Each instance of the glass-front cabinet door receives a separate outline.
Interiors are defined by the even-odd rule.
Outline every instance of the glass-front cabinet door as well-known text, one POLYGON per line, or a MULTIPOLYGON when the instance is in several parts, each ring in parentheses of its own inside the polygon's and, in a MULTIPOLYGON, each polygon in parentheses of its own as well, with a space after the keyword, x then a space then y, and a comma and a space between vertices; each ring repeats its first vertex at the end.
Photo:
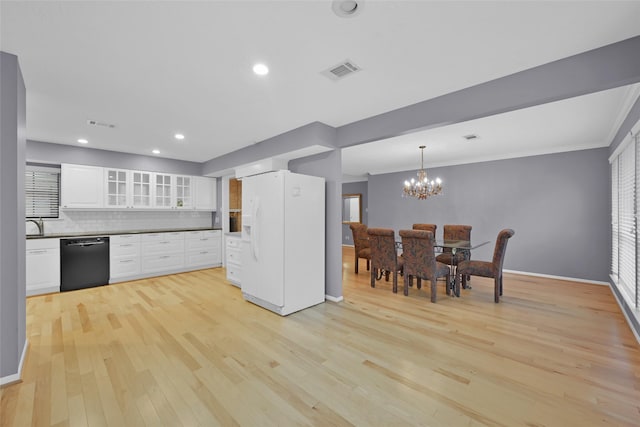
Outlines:
POLYGON ((156 208, 172 208, 172 175, 164 174, 160 174, 156 173, 154 176, 155 184, 155 204, 154 204, 156 208))
POLYGON ((176 202, 175 206, 179 209, 183 208, 193 208, 192 185, 192 178, 188 176, 176 176, 176 202))
POLYGON ((132 206, 135 208, 150 208, 152 205, 152 197, 151 193, 152 187, 151 181, 153 175, 149 172, 131 171, 132 193, 132 206))
POLYGON ((125 208, 129 206, 128 197, 128 171, 116 169, 105 169, 107 185, 106 204, 107 207, 116 207, 125 208))

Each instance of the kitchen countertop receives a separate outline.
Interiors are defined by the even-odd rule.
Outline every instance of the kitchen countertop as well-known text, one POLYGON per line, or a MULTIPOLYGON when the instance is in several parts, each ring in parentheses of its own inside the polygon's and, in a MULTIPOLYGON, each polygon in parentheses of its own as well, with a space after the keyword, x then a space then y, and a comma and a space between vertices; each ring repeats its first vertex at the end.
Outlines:
POLYGON ((214 230, 222 230, 218 227, 201 227, 199 228, 182 228, 170 229, 148 230, 124 230, 118 231, 96 232, 86 232, 64 233, 55 233, 40 235, 26 235, 26 239, 35 239, 58 238, 74 238, 81 237, 102 236, 106 236, 128 234, 145 234, 152 233, 175 232, 201 231, 214 230))

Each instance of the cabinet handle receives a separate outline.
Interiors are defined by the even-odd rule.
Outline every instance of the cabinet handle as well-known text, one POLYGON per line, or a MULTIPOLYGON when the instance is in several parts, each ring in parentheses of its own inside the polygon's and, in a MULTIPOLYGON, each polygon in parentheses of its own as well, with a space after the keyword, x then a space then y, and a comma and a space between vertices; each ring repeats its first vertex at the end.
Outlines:
POLYGON ((128 260, 121 260, 118 262, 123 263, 130 263, 134 261, 130 259, 128 260))
POLYGON ((121 244, 120 247, 130 247, 134 245, 131 244, 121 244))
POLYGON ((202 252, 199 253, 201 254, 207 254, 210 252, 206 251, 202 251, 202 252))
POLYGON ((160 259, 166 259, 171 258, 171 256, 161 256, 160 259))
POLYGON ((29 250, 29 254, 43 254, 49 252, 46 250, 29 250))

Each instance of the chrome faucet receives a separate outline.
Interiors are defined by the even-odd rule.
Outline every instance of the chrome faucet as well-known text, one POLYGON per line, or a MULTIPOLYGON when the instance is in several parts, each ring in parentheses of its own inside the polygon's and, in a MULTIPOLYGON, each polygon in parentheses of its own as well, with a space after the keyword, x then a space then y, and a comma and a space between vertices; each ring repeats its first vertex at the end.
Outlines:
POLYGON ((44 236, 44 224, 42 218, 37 219, 39 220, 31 219, 27 219, 26 222, 33 222, 38 228, 38 236, 44 236))

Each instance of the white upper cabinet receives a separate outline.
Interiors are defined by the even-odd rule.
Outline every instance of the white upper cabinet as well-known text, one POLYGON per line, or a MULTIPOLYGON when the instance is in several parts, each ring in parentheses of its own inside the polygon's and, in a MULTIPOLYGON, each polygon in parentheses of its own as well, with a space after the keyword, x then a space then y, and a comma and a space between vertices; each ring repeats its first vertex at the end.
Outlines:
POLYGON ((149 208, 153 207, 152 184, 152 178, 153 174, 150 172, 134 171, 130 171, 131 183, 131 204, 133 208, 149 208))
POLYGON ((69 164, 61 164, 61 207, 72 209, 172 209, 216 211, 216 178, 150 172, 69 164))
POLYGON ((194 209, 193 191, 193 177, 189 176, 175 175, 175 202, 172 206, 178 209, 194 209))
POLYGON ((216 190, 216 179, 207 177, 194 177, 195 191, 195 210, 214 211, 216 210, 217 195, 216 190))
POLYGON ((169 174, 154 173, 154 191, 155 195, 154 200, 154 207, 159 208, 164 208, 168 209, 173 207, 173 176, 169 174))
POLYGON ((98 209, 104 207, 104 181, 103 168, 99 167, 69 164, 61 164, 61 208, 73 208, 98 209))
POLYGON ((105 168, 105 206, 109 208, 150 208, 153 206, 152 191, 152 173, 139 171, 105 168))

